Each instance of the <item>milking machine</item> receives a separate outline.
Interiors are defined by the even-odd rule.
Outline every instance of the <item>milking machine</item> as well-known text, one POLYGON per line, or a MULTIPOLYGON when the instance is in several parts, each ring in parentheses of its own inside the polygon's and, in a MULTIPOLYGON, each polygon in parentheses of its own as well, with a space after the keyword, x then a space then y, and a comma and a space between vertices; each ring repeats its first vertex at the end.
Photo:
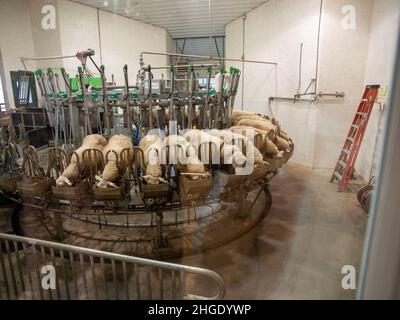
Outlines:
MULTIPOLYGON (((108 234, 124 228, 127 239, 133 243, 150 240, 153 252, 172 250, 171 240, 206 230, 208 223, 231 219, 233 210, 240 219, 251 219, 251 213, 262 192, 265 191, 266 202, 271 203, 267 185, 280 166, 290 158, 293 152, 293 146, 277 161, 263 168, 256 168, 251 175, 239 176, 223 170, 223 165, 213 164, 214 154, 220 152, 211 144, 201 144, 196 152, 205 166, 206 172, 195 177, 172 160, 180 150, 180 146, 164 148, 160 153, 164 183, 147 184, 143 178, 146 171, 145 157, 142 150, 137 146, 143 136, 153 129, 165 135, 178 135, 185 130, 196 129, 228 129, 232 123, 232 111, 240 80, 240 70, 231 67, 228 73, 221 65, 173 65, 161 67, 146 65, 141 55, 135 86, 129 83, 129 70, 127 65, 123 66, 124 84, 120 86, 107 83, 105 66, 98 66, 93 59, 94 51, 89 49, 76 54, 82 65, 78 68, 77 76, 71 78, 63 67, 60 71, 61 76, 49 68, 46 73, 36 70, 36 77, 53 132, 53 142, 47 150, 37 150, 31 146, 24 146, 21 165, 15 170, 16 156, 0 158, 3 169, 16 173, 17 179, 12 191, 20 193, 20 200, 12 198, 26 209, 38 210, 38 220, 48 215, 54 223, 54 237, 67 242, 69 237, 78 233, 72 229, 75 223, 97 225, 103 241, 111 241, 108 234), (80 180, 71 186, 55 186, 55 181, 69 164, 71 157, 85 136, 92 133, 101 134, 108 138, 115 134, 123 134, 133 138, 133 156, 127 148, 120 155, 114 154, 119 176, 116 187, 98 188, 96 179, 109 161, 110 155, 105 156, 98 150, 87 150, 77 160, 80 180), (165 69, 169 74, 169 79, 154 79, 154 69, 165 69), (87 161, 93 161, 93 156, 97 164, 96 170, 85 171, 87 161), (98 73, 97 77, 87 68, 90 60, 98 73), (203 157, 205 148, 209 150, 208 155, 203 157), (74 224, 67 223, 67 219, 74 219, 74 224)), ((264 143, 263 136, 254 141, 256 147, 264 143)), ((10 147, 5 154, 12 154, 10 147)))

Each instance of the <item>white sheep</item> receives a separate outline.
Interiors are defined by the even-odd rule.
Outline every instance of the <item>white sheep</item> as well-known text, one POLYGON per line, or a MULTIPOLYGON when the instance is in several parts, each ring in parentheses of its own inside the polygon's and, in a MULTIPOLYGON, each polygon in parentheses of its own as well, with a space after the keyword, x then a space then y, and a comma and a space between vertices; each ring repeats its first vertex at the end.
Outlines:
MULTIPOLYGON (((238 147, 227 143, 223 143, 221 139, 208 133, 209 132, 193 129, 185 133, 184 137, 198 150, 200 145, 204 144, 211 143, 217 148, 216 152, 220 152, 219 156, 221 161, 223 158, 223 164, 229 164, 236 168, 237 167, 243 167, 247 160, 245 156, 238 147)), ((209 148, 205 148, 206 152, 208 152, 209 148)))
POLYGON ((195 180, 199 178, 200 175, 205 174, 205 168, 203 163, 199 159, 195 147, 187 141, 183 136, 172 135, 165 138, 164 143, 164 147, 169 147, 169 151, 172 156, 176 150, 177 152, 177 160, 179 165, 185 165, 187 173, 192 174, 192 178, 195 180))
POLYGON ((265 161, 264 162, 263 156, 261 153, 248 138, 248 137, 243 135, 239 133, 228 130, 220 130, 214 129, 209 131, 210 134, 214 136, 219 138, 226 143, 232 144, 236 141, 241 142, 243 142, 245 149, 253 152, 254 160, 254 164, 257 165, 266 165, 269 163, 265 161))
MULTIPOLYGON (((270 120, 256 114, 244 111, 234 111, 232 117, 232 126, 248 126, 252 127, 266 131, 271 131, 278 132, 276 123, 270 120)), ((289 140, 287 133, 280 128, 278 136, 282 138, 287 141, 289 140)))
POLYGON ((143 179, 149 184, 157 184, 160 182, 166 183, 168 182, 164 179, 162 177, 161 156, 163 148, 163 142, 159 136, 153 135, 147 135, 140 141, 139 146, 142 150, 144 154, 144 159, 146 166, 146 175, 143 176, 143 179))
POLYGON ((103 154, 106 164, 101 176, 95 178, 99 181, 97 187, 103 188, 112 187, 118 187, 113 183, 118 179, 119 173, 119 168, 117 167, 117 163, 116 154, 120 162, 122 161, 122 167, 127 168, 129 167, 131 162, 133 159, 133 145, 131 140, 129 137, 122 135, 115 135, 110 138, 107 145, 103 150, 103 154), (127 154, 128 158, 124 157, 123 159, 122 150, 127 149, 129 150, 127 154))
POLYGON ((264 139, 264 144, 260 147, 259 151, 266 156, 271 156, 272 158, 281 157, 283 153, 278 148, 271 140, 269 137, 269 132, 251 127, 249 126, 236 126, 230 128, 230 131, 240 133, 243 135, 247 135, 249 131, 250 132, 254 132, 256 134, 261 134, 265 140, 264 139))
POLYGON ((83 152, 88 149, 97 149, 102 151, 107 144, 107 140, 102 136, 97 134, 92 134, 94 135, 89 135, 84 138, 81 147, 76 150, 71 157, 71 161, 69 165, 62 174, 56 181, 56 186, 70 186, 78 179, 79 175, 78 162, 78 157, 82 167, 83 167, 87 170, 82 175, 87 175, 91 169, 93 170, 99 166, 101 159, 98 159, 92 150, 90 153, 91 159, 93 159, 93 163, 87 164, 88 163, 82 164, 82 158, 83 152))

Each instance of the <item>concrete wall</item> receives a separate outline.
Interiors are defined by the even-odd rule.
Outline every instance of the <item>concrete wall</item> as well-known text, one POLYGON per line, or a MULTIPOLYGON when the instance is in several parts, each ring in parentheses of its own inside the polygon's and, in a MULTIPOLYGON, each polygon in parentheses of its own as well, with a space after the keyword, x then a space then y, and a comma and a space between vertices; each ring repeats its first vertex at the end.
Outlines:
MULTIPOLYGON (((325 93, 345 92, 346 97, 342 99, 321 98, 317 103, 309 103, 273 102, 272 109, 274 115, 293 138, 296 146, 296 151, 292 161, 316 168, 333 168, 336 162, 363 92, 365 84, 370 84, 373 79, 366 79, 366 74, 375 74, 390 71, 393 65, 389 59, 379 59, 385 68, 375 67, 375 70, 368 71, 377 54, 382 56, 389 51, 394 54, 396 15, 388 12, 397 10, 399 5, 396 1, 370 0, 324 0, 322 9, 317 91, 325 93), (343 29, 343 21, 346 15, 341 12, 344 5, 353 5, 356 11, 356 29, 343 29), (388 41, 392 44, 386 50, 379 44, 388 41), (381 38, 378 43, 373 37, 374 33, 379 33, 374 38, 381 38), (378 20, 382 24, 376 32, 378 20), (376 53, 371 52, 373 46, 376 53), (382 32, 387 36, 382 38, 382 32)), ((272 96, 293 97, 299 87, 299 55, 301 42, 303 47, 302 83, 300 92, 304 91, 312 78, 315 78, 317 65, 318 31, 321 0, 271 0, 247 14, 245 22, 244 49, 246 59, 278 62, 278 67, 263 65, 244 64, 244 110, 268 114, 268 98, 272 96)), ((240 18, 226 26, 226 57, 240 57, 243 47, 243 20, 240 18)), ((368 150, 361 151, 358 171, 365 179, 369 179, 370 163, 362 158, 374 153, 373 147, 366 137, 364 145, 368 150)), ((241 91, 236 100, 236 108, 241 108, 241 91)), ((376 134, 368 132, 373 138, 376 134)))
MULTIPOLYGON (((34 45, 31 24, 31 20, 28 0, 11 1, 5 0, 0 0, 0 37, 1 65, 0 70, 3 70, 2 83, 6 94, 5 101, 8 106, 14 107, 14 103, 11 84, 10 71, 18 70, 22 70, 23 66, 20 60, 20 56, 30 56, 34 55, 34 45)), ((31 64, 33 69, 37 66, 35 63, 31 64)))

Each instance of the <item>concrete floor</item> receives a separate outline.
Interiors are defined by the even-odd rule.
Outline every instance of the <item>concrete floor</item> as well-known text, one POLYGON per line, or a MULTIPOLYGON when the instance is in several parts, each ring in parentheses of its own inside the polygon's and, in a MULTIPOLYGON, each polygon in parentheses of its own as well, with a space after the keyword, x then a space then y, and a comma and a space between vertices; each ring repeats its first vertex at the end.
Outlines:
POLYGON ((344 265, 352 265, 359 269, 367 221, 367 216, 358 203, 354 193, 336 193, 336 186, 329 183, 331 170, 314 170, 294 164, 287 164, 273 180, 270 188, 273 198, 272 211, 260 225, 245 236, 229 244, 209 252, 185 258, 178 261, 189 265, 206 267, 216 271, 225 279, 227 287, 226 299, 355 299, 355 291, 344 291, 341 286, 342 275, 341 270, 344 265))

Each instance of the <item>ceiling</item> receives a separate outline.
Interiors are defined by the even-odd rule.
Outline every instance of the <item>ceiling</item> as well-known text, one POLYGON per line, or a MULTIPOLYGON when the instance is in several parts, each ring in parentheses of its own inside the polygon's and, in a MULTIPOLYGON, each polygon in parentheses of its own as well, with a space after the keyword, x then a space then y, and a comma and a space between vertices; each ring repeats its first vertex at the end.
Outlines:
MULTIPOLYGON (((72 0, 86 5, 98 8, 167 29, 173 38, 200 37, 205 37, 209 36, 209 0, 72 0)), ((211 0, 211 32, 213 36, 223 36, 225 33, 225 25, 258 6, 267 1, 259 0, 211 0)))

